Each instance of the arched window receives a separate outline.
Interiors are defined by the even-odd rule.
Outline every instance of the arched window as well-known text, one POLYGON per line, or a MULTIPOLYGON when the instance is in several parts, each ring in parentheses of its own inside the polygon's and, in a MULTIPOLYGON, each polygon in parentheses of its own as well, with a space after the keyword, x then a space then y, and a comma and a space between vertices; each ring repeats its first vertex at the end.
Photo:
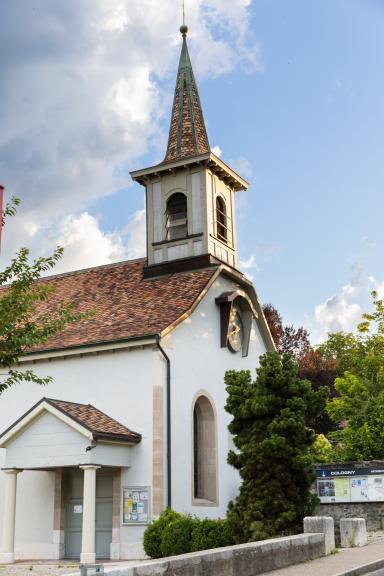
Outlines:
POLYGON ((214 409, 211 403, 207 397, 202 395, 195 402, 193 414, 193 486, 193 495, 195 499, 201 499, 209 501, 213 503, 217 503, 217 458, 216 425, 214 409))
POLYGON ((187 197, 182 193, 175 193, 167 200, 166 217, 166 222, 167 240, 173 240, 187 237, 188 226, 187 219, 187 197))
POLYGON ((219 196, 217 196, 216 201, 216 233, 218 238, 223 241, 227 243, 227 219, 226 208, 224 200, 219 196))

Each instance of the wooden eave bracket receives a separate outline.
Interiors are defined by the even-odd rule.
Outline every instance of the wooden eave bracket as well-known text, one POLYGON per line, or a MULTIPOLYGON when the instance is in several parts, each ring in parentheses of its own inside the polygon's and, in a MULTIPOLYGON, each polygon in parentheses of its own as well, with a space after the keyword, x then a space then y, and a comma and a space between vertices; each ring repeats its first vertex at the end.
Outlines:
POLYGON ((145 186, 147 181, 152 176, 158 176, 163 172, 176 171, 179 169, 184 169, 190 166, 197 165, 204 165, 215 174, 222 179, 235 191, 246 191, 249 185, 247 181, 242 178, 213 153, 209 152, 204 154, 162 163, 155 166, 130 172, 132 179, 145 186))

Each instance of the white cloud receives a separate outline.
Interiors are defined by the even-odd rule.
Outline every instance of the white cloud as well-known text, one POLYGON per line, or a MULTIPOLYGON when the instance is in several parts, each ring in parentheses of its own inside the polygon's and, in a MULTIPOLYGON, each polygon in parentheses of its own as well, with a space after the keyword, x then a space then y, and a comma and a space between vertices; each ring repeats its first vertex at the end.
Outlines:
POLYGON ((57 241, 65 249, 63 258, 55 268, 55 272, 59 272, 76 269, 94 266, 115 261, 123 260, 125 256, 125 251, 121 237, 117 234, 104 234, 100 229, 97 220, 86 211, 78 216, 69 216, 65 218, 60 227, 57 241))
POLYGON ((369 249, 373 249, 376 245, 376 243, 367 236, 365 235, 364 234, 361 238, 362 245, 369 249))
POLYGON ((124 123, 136 123, 145 127, 150 121, 153 108, 158 102, 158 92, 155 84, 151 81, 149 67, 142 66, 136 68, 131 71, 129 77, 122 77, 112 86, 107 95, 107 105, 111 112, 116 114, 120 122, 124 125, 124 123))
POLYGON ((217 145, 213 147, 212 146, 212 151, 216 156, 220 157, 222 154, 222 152, 221 148, 217 145))
POLYGON ((361 315, 361 309, 358 303, 349 303, 350 296, 354 294, 353 288, 348 284, 342 288, 340 292, 327 299, 324 303, 320 304, 315 307, 315 317, 321 328, 325 337, 328 332, 347 331, 353 331, 361 315))
POLYGON ((230 160, 230 163, 232 167, 241 177, 246 178, 251 178, 252 174, 252 166, 250 162, 247 158, 243 157, 238 157, 240 158, 230 160))
MULTIPOLYGON (((78 242, 85 250, 80 232, 75 226, 95 229, 95 222, 84 220, 91 203, 131 184, 128 170, 138 164, 137 159, 149 151, 157 153, 159 142, 164 142, 163 123, 168 117, 180 44, 180 36, 174 0, 164 0, 161 5, 155 0, 75 0, 60 2, 47 0, 19 3, 12 0, 2 0, 0 7, 2 30, 0 37, 0 173, 8 193, 23 198, 22 212, 7 228, 6 256, 17 246, 27 244, 41 252, 37 240, 56 233, 67 241, 78 242)), ((249 0, 190 0, 185 3, 189 28, 189 44, 197 75, 215 76, 229 72, 236 66, 254 70, 261 69, 260 49, 249 33, 249 0)), ((114 251, 107 241, 109 236, 104 234, 102 253, 108 259, 114 251)))
POLYGON ((101 230, 98 220, 86 212, 79 215, 71 215, 64 218, 55 234, 52 233, 44 252, 51 252, 55 248, 54 240, 64 247, 64 255, 55 268, 55 272, 61 272, 141 257, 145 256, 145 210, 139 210, 133 214, 126 227, 122 230, 111 233, 105 233, 101 230))
POLYGON ((239 266, 240 270, 244 270, 245 271, 245 275, 249 280, 253 281, 254 277, 254 276, 251 272, 251 271, 255 272, 259 271, 259 268, 254 254, 252 254, 248 259, 239 261, 239 266))
POLYGON ((196 64, 200 73, 215 76, 228 72, 238 65, 248 71, 263 71, 263 66, 260 46, 256 41, 249 43, 249 9, 253 0, 194 0, 190 0, 187 4, 188 21, 192 23, 191 31, 198 30, 197 36, 199 40, 198 44, 199 48, 196 55, 196 64), (204 45, 203 37, 209 45, 204 45), (221 35, 221 39, 216 36, 217 32, 221 35))
POLYGON ((343 331, 347 332, 356 330, 357 326, 361 320, 362 312, 371 309, 371 301, 367 298, 368 292, 374 290, 378 293, 378 297, 384 299, 384 281, 380 282, 373 276, 363 277, 361 265, 354 264, 352 267, 353 274, 351 280, 336 294, 327 299, 324 303, 318 304, 315 308, 315 320, 316 324, 313 324, 311 332, 314 336, 317 342, 321 342, 326 338, 328 333, 332 332, 343 331))
POLYGON ((254 254, 253 254, 246 260, 240 260, 240 263, 239 261, 240 268, 248 270, 251 269, 258 269, 257 262, 256 264, 256 259, 254 254))
MULTIPOLYGON (((42 227, 30 236, 29 246, 32 254, 37 254, 46 256, 52 253, 56 246, 60 244, 64 249, 64 254, 55 267, 54 273, 60 273, 130 259, 144 257, 146 249, 146 235, 145 230, 146 224, 145 209, 136 211, 130 218, 127 225, 121 230, 117 230, 111 233, 107 233, 102 230, 98 219, 86 212, 67 215, 54 226, 42 227)), ((26 230, 31 223, 26 217, 16 217, 26 230)), ((5 245, 9 238, 8 234, 10 230, 7 225, 4 241, 5 245)), ((0 263, 5 264, 6 260, 2 254, 0 263)), ((18 247, 14 246, 14 252, 18 247)))
POLYGON ((356 302, 351 302, 352 298, 356 299, 362 285, 363 281, 362 275, 363 271, 359 264, 354 263, 351 267, 352 273, 352 278, 338 293, 332 296, 322 303, 315 306, 315 318, 322 332, 321 338, 325 338, 328 333, 333 332, 343 331, 347 332, 355 329, 361 317, 361 306, 356 302))
POLYGON ((145 208, 134 213, 124 231, 124 235, 127 236, 126 250, 128 259, 144 257, 146 253, 146 217, 145 208))
POLYGON ((109 30, 114 31, 123 32, 125 28, 130 24, 130 20, 125 2, 121 1, 122 2, 110 2, 106 3, 106 10, 104 22, 104 26, 105 30, 109 30))

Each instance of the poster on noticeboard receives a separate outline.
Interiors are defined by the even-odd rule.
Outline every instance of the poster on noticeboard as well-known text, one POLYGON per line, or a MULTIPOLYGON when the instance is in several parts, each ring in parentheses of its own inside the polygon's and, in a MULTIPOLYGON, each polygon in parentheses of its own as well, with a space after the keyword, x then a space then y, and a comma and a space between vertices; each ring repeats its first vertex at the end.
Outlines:
POLYGON ((150 516, 150 487, 134 486, 123 487, 123 503, 122 524, 140 524, 144 525, 149 523, 151 519, 150 516))

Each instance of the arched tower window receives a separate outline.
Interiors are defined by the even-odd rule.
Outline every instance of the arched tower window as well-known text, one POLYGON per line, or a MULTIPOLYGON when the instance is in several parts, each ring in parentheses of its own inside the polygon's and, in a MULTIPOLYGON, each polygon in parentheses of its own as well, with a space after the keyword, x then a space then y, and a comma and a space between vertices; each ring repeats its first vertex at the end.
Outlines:
POLYGON ((215 503, 217 502, 217 459, 216 422, 214 410, 212 404, 206 396, 201 395, 197 399, 194 406, 193 415, 193 495, 195 499, 203 499, 215 503))
POLYGON ((184 238, 187 236, 188 227, 187 216, 187 197, 182 193, 176 192, 167 200, 166 217, 166 224, 167 240, 174 240, 184 238))
POLYGON ((219 196, 217 196, 216 201, 216 233, 218 238, 223 241, 227 243, 227 216, 225 203, 223 199, 219 196))

